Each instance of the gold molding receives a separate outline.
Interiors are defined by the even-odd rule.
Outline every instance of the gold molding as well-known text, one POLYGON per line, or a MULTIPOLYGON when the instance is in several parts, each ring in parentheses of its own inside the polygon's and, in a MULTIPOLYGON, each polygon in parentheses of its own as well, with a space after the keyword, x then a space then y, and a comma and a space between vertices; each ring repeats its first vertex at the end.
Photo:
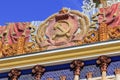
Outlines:
MULTIPOLYGON (((72 59, 77 59, 81 57, 85 57, 88 58, 88 56, 92 56, 90 57, 97 55, 108 55, 111 56, 112 54, 111 55, 108 53, 111 53, 120 52, 120 41, 119 41, 115 43, 106 44, 102 45, 91 44, 95 46, 93 46, 87 45, 89 46, 85 47, 74 49, 67 50, 56 52, 45 54, 40 54, 39 52, 39 55, 37 55, 22 57, 14 58, 14 57, 10 59, 7 59, 7 58, 3 60, 1 58, 0 63, 0 71, 7 69, 9 69, 22 66, 23 67, 30 65, 42 64, 46 63, 51 62, 51 63, 55 61, 67 60, 72 59)), ((116 54, 119 55, 119 54, 120 53, 116 54)), ((106 43, 108 42, 103 42, 106 43)), ((97 43, 100 44, 102 43, 97 43)))

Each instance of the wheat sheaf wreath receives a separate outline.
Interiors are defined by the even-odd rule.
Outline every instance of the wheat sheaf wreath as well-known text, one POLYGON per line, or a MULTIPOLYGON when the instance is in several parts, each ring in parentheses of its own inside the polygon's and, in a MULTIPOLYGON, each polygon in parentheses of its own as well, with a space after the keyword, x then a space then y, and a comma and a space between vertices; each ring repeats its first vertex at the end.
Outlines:
MULTIPOLYGON (((78 27, 80 30, 79 34, 82 36, 85 36, 87 33, 89 29, 90 25, 90 21, 88 17, 82 13, 76 10, 70 10, 66 8, 63 8, 63 9, 59 11, 59 12, 54 14, 46 19, 46 20, 41 23, 37 31, 36 38, 36 42, 39 44, 46 39, 45 38, 44 35, 45 37, 45 32, 47 28, 50 21, 54 19, 55 19, 56 15, 61 14, 61 13, 64 14, 68 13, 68 14, 77 16, 78 18, 78 23, 80 27, 78 27)), ((68 22, 69 23, 65 23, 70 26, 72 24, 68 22)), ((66 32, 70 31, 68 30, 70 29, 66 30, 66 32)), ((65 34, 68 36, 69 36, 69 34, 65 34)), ((60 22, 62 21, 57 21, 60 22)))

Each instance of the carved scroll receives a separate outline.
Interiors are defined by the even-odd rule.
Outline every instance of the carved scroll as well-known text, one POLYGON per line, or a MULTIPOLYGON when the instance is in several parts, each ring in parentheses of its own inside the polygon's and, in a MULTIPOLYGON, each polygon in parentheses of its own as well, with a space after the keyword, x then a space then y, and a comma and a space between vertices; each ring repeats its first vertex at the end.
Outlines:
POLYGON ((80 72, 83 66, 84 66, 84 62, 83 62, 80 60, 74 60, 70 65, 71 69, 73 69, 74 73, 74 80, 79 80, 79 78, 80 72))
POLYGON ((120 69, 116 69, 115 72, 116 75, 115 80, 120 80, 120 69))
POLYGON ((93 43, 98 41, 98 31, 94 30, 91 30, 91 32, 90 30, 84 39, 85 43, 93 43))
POLYGON ((33 77, 34 75, 35 80, 40 80, 45 71, 45 68, 44 67, 40 65, 37 65, 33 67, 32 71, 33 77))
POLYGON ((108 34, 111 39, 120 39, 120 26, 115 26, 117 27, 109 27, 108 30, 108 34))
POLYGON ((97 63, 100 67, 102 74, 102 80, 106 80, 107 79, 106 76, 107 68, 109 64, 111 61, 111 59, 109 57, 105 56, 100 56, 97 61, 97 63))
POLYGON ((10 80, 18 80, 19 76, 20 78, 21 72, 21 71, 17 69, 12 69, 9 73, 8 75, 10 80))

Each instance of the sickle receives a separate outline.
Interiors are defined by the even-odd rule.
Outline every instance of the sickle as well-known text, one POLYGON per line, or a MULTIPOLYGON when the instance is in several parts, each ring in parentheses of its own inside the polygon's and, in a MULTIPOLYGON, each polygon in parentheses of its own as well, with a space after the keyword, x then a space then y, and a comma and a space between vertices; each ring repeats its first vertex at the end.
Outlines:
MULTIPOLYGON (((44 26, 44 25, 47 25, 50 19, 54 19, 54 18, 58 13, 56 13, 46 19, 42 24, 41 23, 37 31, 36 41, 39 44, 41 41, 44 41, 44 38, 42 34, 42 33, 45 34, 44 31, 46 29, 47 26, 44 26)), ((80 17, 80 18, 83 18, 85 22, 84 24, 85 25, 85 28, 82 28, 82 30, 81 31, 87 33, 89 29, 89 26, 90 26, 90 21, 89 18, 85 15, 76 10, 72 10, 68 12, 72 14, 74 14, 80 17)), ((84 26, 83 26, 84 27, 84 26)), ((66 35, 66 34, 65 35, 66 35)))
POLYGON ((67 32, 69 32, 71 28, 71 26, 70 22, 69 22, 65 20, 61 20, 63 21, 59 21, 55 24, 54 29, 60 29, 58 30, 62 31, 62 33, 58 32, 53 36, 53 40, 57 35, 60 36, 66 35, 68 37, 71 35, 67 32), (60 22, 61 23, 66 23, 68 26, 67 30, 66 30, 62 27, 61 26, 60 22))

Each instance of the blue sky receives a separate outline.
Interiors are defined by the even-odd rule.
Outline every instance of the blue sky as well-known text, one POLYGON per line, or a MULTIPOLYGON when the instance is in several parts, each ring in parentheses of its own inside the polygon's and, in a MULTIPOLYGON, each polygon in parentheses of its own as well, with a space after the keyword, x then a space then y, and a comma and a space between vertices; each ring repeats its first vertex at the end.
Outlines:
POLYGON ((4 25, 5 23, 12 22, 23 22, 37 20, 43 20, 45 19, 52 14, 59 11, 62 7, 67 7, 73 9, 81 10, 82 0, 0 0, 0 25, 4 25))

